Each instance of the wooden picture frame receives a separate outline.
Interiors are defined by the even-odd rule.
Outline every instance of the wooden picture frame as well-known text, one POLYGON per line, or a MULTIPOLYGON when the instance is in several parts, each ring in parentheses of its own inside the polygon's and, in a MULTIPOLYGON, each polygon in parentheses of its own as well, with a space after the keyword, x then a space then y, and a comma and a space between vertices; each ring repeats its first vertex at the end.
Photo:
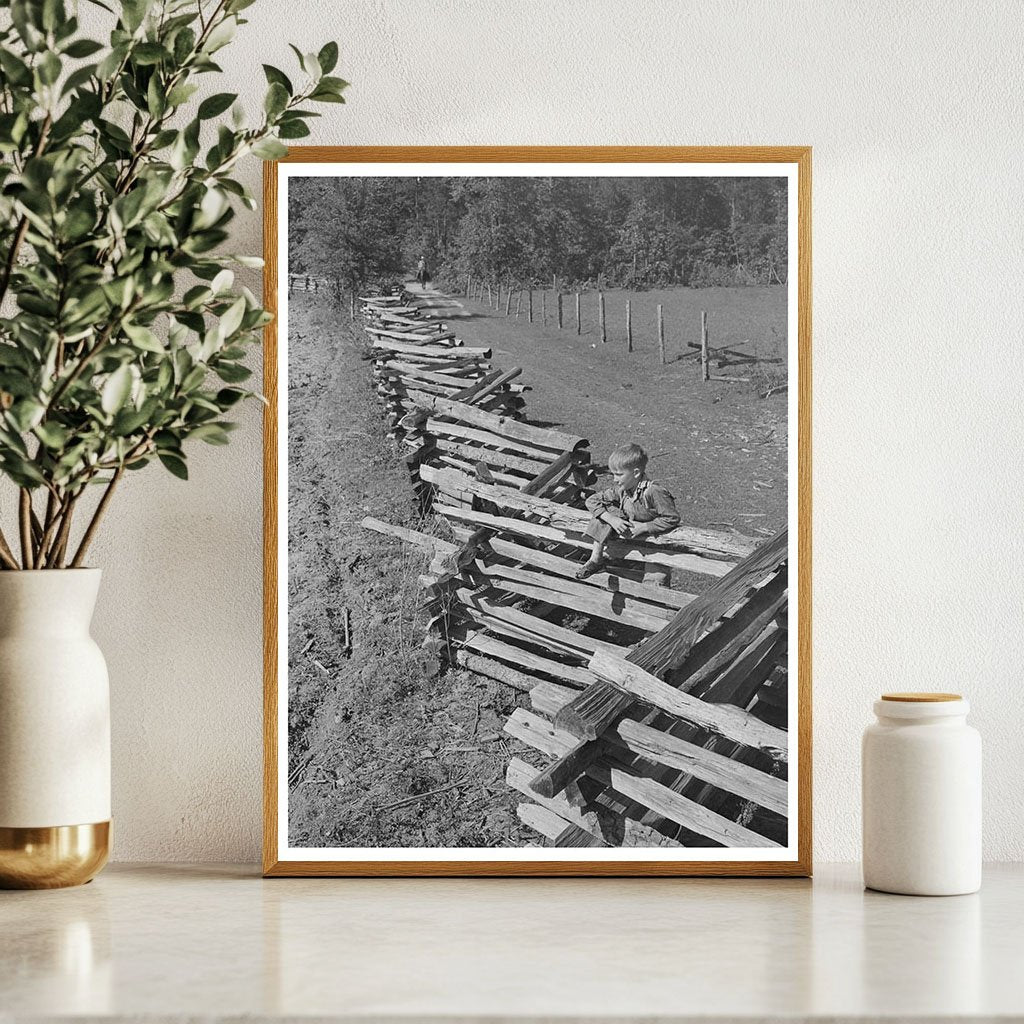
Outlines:
MULTIPOLYGON (((264 165, 264 304, 276 317, 264 332, 264 392, 268 401, 264 418, 264 807, 263 866, 264 876, 810 876, 812 867, 811 670, 811 149, 804 147, 293 147, 282 161, 264 165), (477 851, 444 849, 400 852, 390 848, 350 855, 348 851, 287 846, 286 808, 280 725, 286 681, 278 676, 281 653, 288 648, 280 604, 282 521, 288 502, 279 498, 279 444, 288 424, 279 421, 279 301, 285 252, 278 245, 281 183, 297 164, 322 170, 325 164, 344 165, 350 175, 370 166, 378 174, 382 165, 405 165, 414 169, 465 173, 468 164, 485 176, 497 165, 550 165, 556 174, 565 165, 580 165, 579 175, 614 164, 616 173, 657 176, 681 165, 734 167, 745 165, 755 173, 767 173, 772 164, 789 179, 788 334, 790 380, 796 355, 797 394, 789 397, 789 509, 797 514, 797 566, 777 559, 771 565, 786 596, 790 585, 797 585, 797 643, 790 645, 788 665, 797 665, 797 686, 789 689, 789 749, 797 749, 796 765, 789 765, 788 808, 796 807, 795 825, 791 818, 784 856, 755 856, 724 859, 719 847, 673 854, 660 850, 585 847, 595 838, 579 829, 578 849, 477 851)), ((666 700, 667 685, 611 656, 604 676, 586 692, 619 699, 625 686, 641 699, 653 689, 656 700, 666 700)), ((577 747, 567 753, 583 766, 605 763, 577 747)), ((733 740, 742 735, 752 715, 722 727, 733 740)), ((624 785, 629 776, 613 763, 605 772, 624 785)), ((703 632, 690 621, 688 650, 703 632)), ((565 761, 566 748, 552 741, 557 763, 565 761)), ((721 623, 722 607, 710 601, 711 617, 721 623)), ((760 591, 745 591, 744 601, 755 601, 760 591)), ((730 719, 717 703, 711 715, 730 719)), ((757 561, 757 554, 742 556, 742 565, 757 561)), ((560 834, 566 845, 574 845, 568 830, 560 834)), ((786 627, 787 596, 779 620, 786 627)), ((559 469, 573 460, 565 455, 559 469)))

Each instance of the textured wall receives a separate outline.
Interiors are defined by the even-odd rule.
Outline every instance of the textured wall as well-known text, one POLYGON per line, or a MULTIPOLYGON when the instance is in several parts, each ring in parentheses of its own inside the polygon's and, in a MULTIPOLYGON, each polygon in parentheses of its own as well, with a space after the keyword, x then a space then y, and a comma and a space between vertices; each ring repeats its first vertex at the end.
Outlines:
MULTIPOLYGON (((341 3, 259 0, 235 45, 223 52, 226 83, 255 106, 262 94, 261 61, 289 66, 288 40, 307 51, 334 37, 342 47, 339 73, 353 82, 348 106, 329 109, 308 142, 326 144, 811 144, 814 148, 814 635, 816 854, 819 859, 855 859, 859 848, 859 734, 881 689, 957 689, 969 695, 986 744, 986 855, 997 859, 1024 859, 1024 741, 1020 724, 1024 709, 1020 514, 1022 333, 1021 32, 1018 3, 978 3, 612 2, 605 0, 341 3)), ((121 859, 257 859, 260 831, 261 433, 255 407, 233 447, 198 451, 189 486, 153 470, 132 481, 94 557, 107 571, 95 633, 108 655, 113 680, 116 856, 121 859)), ((237 250, 259 252, 259 218, 239 218, 237 250)))

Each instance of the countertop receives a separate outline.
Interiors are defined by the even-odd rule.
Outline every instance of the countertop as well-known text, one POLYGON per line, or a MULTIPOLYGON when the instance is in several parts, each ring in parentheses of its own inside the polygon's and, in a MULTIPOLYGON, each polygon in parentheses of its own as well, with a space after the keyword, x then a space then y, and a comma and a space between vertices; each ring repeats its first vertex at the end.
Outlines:
POLYGON ((68 890, 0 893, 0 1022, 78 1015, 171 1021, 232 1018, 459 1019, 636 1019, 779 1018, 1024 1018, 1024 865, 990 865, 980 894, 946 898, 909 898, 863 891, 857 865, 820 865, 813 880, 690 880, 261 879, 252 865, 113 865, 89 886, 68 890))

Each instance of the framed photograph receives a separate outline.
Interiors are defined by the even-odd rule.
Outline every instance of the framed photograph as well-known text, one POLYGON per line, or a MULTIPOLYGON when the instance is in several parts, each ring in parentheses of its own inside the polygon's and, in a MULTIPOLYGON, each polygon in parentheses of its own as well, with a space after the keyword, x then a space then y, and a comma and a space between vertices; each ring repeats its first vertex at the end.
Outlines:
POLYGON ((265 305, 276 313, 265 343, 265 875, 354 875, 809 875, 811 871, 811 265, 810 148, 296 147, 265 171, 265 305))

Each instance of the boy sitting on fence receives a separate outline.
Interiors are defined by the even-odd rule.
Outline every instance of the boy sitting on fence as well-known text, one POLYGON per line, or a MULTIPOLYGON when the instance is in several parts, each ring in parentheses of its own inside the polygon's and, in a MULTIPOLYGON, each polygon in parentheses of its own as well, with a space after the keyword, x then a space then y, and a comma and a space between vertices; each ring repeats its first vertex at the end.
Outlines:
POLYGON ((647 454, 636 443, 617 447, 609 456, 608 467, 614 481, 613 487, 593 494, 586 499, 587 508, 594 514, 585 534, 594 540, 590 558, 575 574, 577 579, 585 579, 605 569, 604 551, 607 540, 613 533, 622 540, 665 533, 679 525, 680 520, 673 497, 667 489, 646 477, 647 454))

